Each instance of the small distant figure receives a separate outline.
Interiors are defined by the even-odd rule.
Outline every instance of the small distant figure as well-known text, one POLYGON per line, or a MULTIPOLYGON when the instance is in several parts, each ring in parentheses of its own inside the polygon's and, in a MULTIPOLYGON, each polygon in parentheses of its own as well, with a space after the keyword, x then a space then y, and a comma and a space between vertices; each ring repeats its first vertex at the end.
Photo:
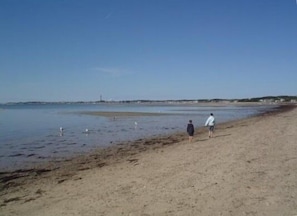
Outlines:
POLYGON ((187 126, 187 132, 189 136, 189 142, 192 142, 194 134, 194 126, 191 119, 190 121, 189 119, 189 122, 187 126))
POLYGON ((88 136, 90 132, 88 128, 87 127, 83 133, 84 134, 87 136, 88 136))
POLYGON ((206 128, 208 125, 209 129, 209 138, 215 137, 214 136, 215 120, 213 113, 210 113, 210 115, 206 121, 205 124, 206 128))
POLYGON ((134 123, 135 129, 137 129, 138 123, 135 121, 134 123))
POLYGON ((60 128, 60 136, 63 136, 63 132, 64 130, 61 126, 60 128))

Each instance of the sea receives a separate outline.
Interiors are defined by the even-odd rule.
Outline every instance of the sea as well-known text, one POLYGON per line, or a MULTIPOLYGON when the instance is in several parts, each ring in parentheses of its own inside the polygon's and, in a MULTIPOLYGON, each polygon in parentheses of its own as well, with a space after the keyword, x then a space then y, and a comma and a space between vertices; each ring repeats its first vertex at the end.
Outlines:
POLYGON ((138 139, 170 134, 177 132, 185 132, 188 121, 191 119, 195 127, 202 127, 209 114, 213 112, 217 123, 221 123, 233 120, 240 119, 259 114, 276 107, 271 105, 249 106, 240 106, 236 105, 220 106, 208 106, 196 104, 163 104, 121 103, 61 103, 29 104, 18 103, 14 104, 0 104, 0 171, 26 168, 41 163, 53 160, 59 160, 92 151, 97 148, 103 148, 118 144, 124 141, 133 141, 138 139), (146 115, 119 117, 116 116, 116 112, 142 112, 155 114, 159 115, 146 115), (85 112, 115 112, 115 116, 108 117, 93 115, 81 114, 85 112))

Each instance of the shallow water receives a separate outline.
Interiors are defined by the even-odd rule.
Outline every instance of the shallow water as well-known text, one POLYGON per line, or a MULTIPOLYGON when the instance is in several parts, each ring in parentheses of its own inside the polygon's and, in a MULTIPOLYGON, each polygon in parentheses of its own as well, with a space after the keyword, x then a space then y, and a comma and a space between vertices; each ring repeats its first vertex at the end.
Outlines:
POLYGON ((132 104, 39 104, 30 105, 19 104, 15 105, 0 105, 0 170, 10 169, 23 168, 34 163, 71 156, 92 150, 97 147, 104 147, 116 144, 122 141, 131 141, 141 138, 181 131, 185 131, 189 119, 192 119, 195 127, 199 127, 203 125, 210 112, 214 113, 217 123, 221 123, 226 121, 243 118, 260 113, 268 109, 268 106, 241 107, 237 106, 208 107, 195 105, 154 105, 132 104), (117 117, 108 117, 87 115, 79 114, 86 111, 143 112, 171 114, 173 115, 149 116, 117 117), (59 127, 63 127, 62 133, 59 127))

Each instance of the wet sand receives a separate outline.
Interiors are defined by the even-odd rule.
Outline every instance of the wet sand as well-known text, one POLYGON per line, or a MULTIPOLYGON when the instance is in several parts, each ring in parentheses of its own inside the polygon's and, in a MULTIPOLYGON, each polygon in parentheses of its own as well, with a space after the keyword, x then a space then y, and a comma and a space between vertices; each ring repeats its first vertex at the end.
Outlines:
POLYGON ((174 115, 172 114, 162 113, 158 113, 140 112, 115 112, 97 111, 90 111, 86 112, 79 112, 79 114, 89 115, 98 116, 108 117, 112 118, 125 117, 145 116, 152 116, 169 115, 174 115))
POLYGON ((171 135, 138 140, 132 143, 124 143, 114 147, 103 149, 64 161, 55 162, 30 169, 0 173, 0 215, 31 215, 132 215, 270 215, 297 215, 297 109, 292 106, 283 106, 280 110, 263 115, 242 120, 217 125, 215 138, 208 139, 207 128, 197 128, 193 143, 188 143, 186 133, 178 133, 171 135))

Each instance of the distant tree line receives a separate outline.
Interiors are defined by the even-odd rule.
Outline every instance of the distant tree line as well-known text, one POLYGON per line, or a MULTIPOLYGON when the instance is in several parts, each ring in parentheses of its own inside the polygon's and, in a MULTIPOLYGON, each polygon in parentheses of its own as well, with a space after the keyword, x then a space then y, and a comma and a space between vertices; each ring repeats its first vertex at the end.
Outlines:
POLYGON ((11 105, 18 104, 70 104, 85 104, 90 103, 94 104, 107 103, 198 103, 219 102, 270 102, 297 102, 297 96, 290 96, 284 95, 282 96, 273 96, 257 97, 253 98, 235 99, 221 99, 217 98, 213 99, 191 99, 169 100, 133 100, 111 101, 107 101, 103 100, 97 101, 83 101, 69 102, 65 101, 57 102, 46 102, 38 101, 18 102, 14 102, 4 103, 8 105, 11 104, 11 105))
POLYGON ((264 97, 249 98, 236 100, 239 102, 253 102, 270 101, 274 101, 291 102, 293 100, 297 101, 297 96, 266 96, 264 97))

